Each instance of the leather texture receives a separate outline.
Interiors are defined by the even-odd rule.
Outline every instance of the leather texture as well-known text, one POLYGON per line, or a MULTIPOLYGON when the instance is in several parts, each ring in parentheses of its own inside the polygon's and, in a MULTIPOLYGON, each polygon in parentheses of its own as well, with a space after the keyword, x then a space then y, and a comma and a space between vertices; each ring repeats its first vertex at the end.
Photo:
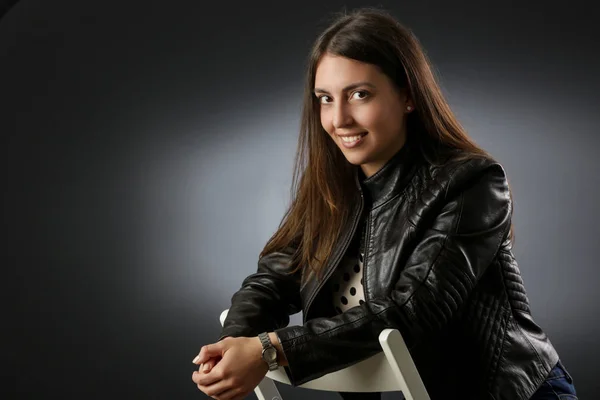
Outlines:
POLYGON ((306 272, 288 274, 290 261, 295 249, 291 247, 260 258, 256 272, 245 279, 239 291, 234 294, 221 337, 254 336, 263 331, 276 331, 289 364, 285 369, 293 385, 299 385, 367 358, 381 351, 377 336, 385 328, 400 329, 426 387, 432 399, 522 400, 530 398, 558 360, 558 355, 547 336, 532 318, 526 293, 508 234, 511 223, 512 205, 506 174, 502 166, 490 157, 471 157, 459 161, 453 157, 438 165, 429 163, 405 146, 377 173, 357 184, 354 218, 350 219, 326 267, 322 282, 306 272), (327 283, 356 234, 361 221, 366 224, 366 244, 363 273, 366 303, 338 315, 333 310, 327 283), (303 311, 303 326, 288 326, 289 315, 303 311))

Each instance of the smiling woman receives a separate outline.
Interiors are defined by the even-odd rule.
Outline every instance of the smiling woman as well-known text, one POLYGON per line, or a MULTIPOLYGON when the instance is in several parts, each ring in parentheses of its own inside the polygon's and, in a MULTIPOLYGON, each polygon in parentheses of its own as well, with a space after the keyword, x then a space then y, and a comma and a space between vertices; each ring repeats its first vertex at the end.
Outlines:
MULTIPOLYGON (((261 252, 257 272, 247 277, 233 297, 219 342, 204 346, 193 362, 202 366, 191 378, 200 390, 218 400, 243 399, 270 370, 284 365, 291 383, 299 385, 379 353, 378 334, 387 327, 400 330, 431 399, 483 399, 510 400, 576 398, 573 382, 547 336, 532 318, 517 262, 512 252, 512 198, 504 168, 470 139, 451 111, 431 71, 430 65, 416 37, 387 13, 377 10, 361 9, 339 18, 318 37, 310 56, 305 85, 304 104, 294 180, 294 198, 280 226, 261 252), (302 326, 287 326, 290 315, 303 310, 302 326)), ((341 393, 343 398, 380 398, 380 393, 360 394, 341 393)))
POLYGON ((406 126, 405 115, 412 110, 412 103, 406 90, 398 90, 392 81, 374 65, 331 54, 324 54, 318 65, 315 80, 315 93, 320 103, 320 117, 323 128, 340 148, 345 157, 351 164, 360 166, 367 177, 371 176, 377 171, 396 153, 401 149, 406 140, 406 126))

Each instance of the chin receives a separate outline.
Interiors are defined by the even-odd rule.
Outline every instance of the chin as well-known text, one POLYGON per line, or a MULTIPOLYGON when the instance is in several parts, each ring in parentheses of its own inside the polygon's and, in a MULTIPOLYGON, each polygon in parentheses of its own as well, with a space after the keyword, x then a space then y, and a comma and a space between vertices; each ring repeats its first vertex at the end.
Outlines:
POLYGON ((349 163, 356 166, 359 166, 368 162, 368 160, 364 155, 354 154, 348 154, 344 152, 344 156, 349 163))

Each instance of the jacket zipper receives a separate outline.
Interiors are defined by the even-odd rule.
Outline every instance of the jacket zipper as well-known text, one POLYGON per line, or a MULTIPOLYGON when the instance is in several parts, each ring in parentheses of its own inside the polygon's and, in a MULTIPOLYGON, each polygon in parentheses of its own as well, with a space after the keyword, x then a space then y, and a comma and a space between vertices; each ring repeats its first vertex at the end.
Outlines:
MULTIPOLYGON (((342 251, 339 251, 335 258, 333 263, 329 265, 328 271, 323 278, 316 288, 307 302, 306 308, 303 312, 303 321, 306 322, 306 317, 311 306, 316 296, 333 273, 335 271, 335 267, 339 262, 341 258, 345 253, 349 244, 354 236, 360 216, 362 213, 364 205, 364 199, 362 191, 360 193, 361 199, 358 214, 357 212, 354 216, 351 233, 349 234, 344 242, 342 247, 342 251), (332 269, 331 265, 335 266, 332 269)), ((364 266, 363 268, 363 276, 364 274, 364 266)), ((363 280, 364 283, 364 277, 363 280)))
POLYGON ((368 299, 367 290, 366 267, 367 267, 367 253, 368 234, 369 230, 368 230, 370 219, 368 214, 365 219, 364 234, 364 243, 362 247, 363 255, 362 254, 363 260, 362 274, 363 286, 363 290, 365 299, 365 303, 368 299))

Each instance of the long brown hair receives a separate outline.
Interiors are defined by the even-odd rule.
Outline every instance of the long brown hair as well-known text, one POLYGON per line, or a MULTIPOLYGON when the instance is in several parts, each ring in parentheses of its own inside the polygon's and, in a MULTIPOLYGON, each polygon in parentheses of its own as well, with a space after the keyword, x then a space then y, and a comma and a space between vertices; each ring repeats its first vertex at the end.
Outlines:
POLYGON ((327 53, 340 56, 375 65, 393 81, 399 90, 406 90, 415 107, 415 111, 407 115, 406 125, 408 140, 419 143, 417 147, 427 162, 436 163, 440 151, 451 150, 465 157, 474 156, 488 156, 487 152, 476 145, 469 137, 452 112, 441 91, 424 50, 412 32, 383 10, 371 8, 363 8, 339 15, 327 29, 318 37, 309 56, 305 84, 302 116, 292 186, 292 201, 278 229, 261 252, 261 256, 292 246, 295 250, 290 273, 305 267, 321 276, 325 262, 329 258, 354 205, 349 202, 357 189, 354 179, 355 167, 349 163, 321 125, 318 99, 313 94, 317 66, 322 56, 327 53))

